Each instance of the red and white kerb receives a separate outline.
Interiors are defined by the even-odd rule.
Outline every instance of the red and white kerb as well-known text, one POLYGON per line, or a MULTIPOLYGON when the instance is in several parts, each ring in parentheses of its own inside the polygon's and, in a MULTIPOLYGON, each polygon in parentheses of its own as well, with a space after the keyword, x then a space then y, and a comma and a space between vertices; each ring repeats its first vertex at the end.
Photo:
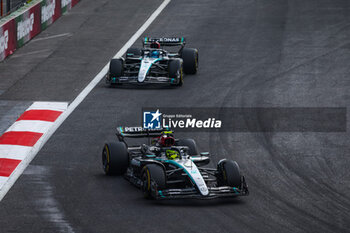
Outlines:
POLYGON ((9 129, 0 136, 0 191, 3 186, 11 176, 18 166, 30 153, 34 146, 38 146, 39 142, 38 141, 42 138, 44 134, 48 132, 58 118, 67 108, 67 103, 59 102, 34 102, 16 121, 9 129))

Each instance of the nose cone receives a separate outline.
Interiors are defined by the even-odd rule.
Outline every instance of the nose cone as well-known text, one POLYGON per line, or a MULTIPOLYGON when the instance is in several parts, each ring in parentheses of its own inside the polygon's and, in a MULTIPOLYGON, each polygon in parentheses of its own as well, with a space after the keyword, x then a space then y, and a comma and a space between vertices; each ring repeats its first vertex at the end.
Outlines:
POLYGON ((149 69, 152 64, 153 63, 148 60, 149 59, 144 59, 143 61, 142 59, 141 65, 138 76, 138 82, 140 83, 144 82, 145 79, 149 69))

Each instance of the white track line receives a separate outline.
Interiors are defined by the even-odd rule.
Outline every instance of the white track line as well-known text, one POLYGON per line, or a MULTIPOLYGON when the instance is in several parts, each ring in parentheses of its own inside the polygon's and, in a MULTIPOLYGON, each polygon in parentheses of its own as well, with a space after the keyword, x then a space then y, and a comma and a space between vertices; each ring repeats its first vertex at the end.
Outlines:
MULTIPOLYGON (((29 154, 17 167, 7 182, 2 188, 0 192, 0 202, 6 194, 36 155, 45 144, 48 140, 59 127, 86 97, 92 90, 103 78, 108 71, 109 61, 103 68, 75 99, 68 107, 66 111, 56 120, 54 124, 47 133, 43 135, 32 149, 29 154)), ((136 41, 152 23, 164 9, 168 5, 171 0, 164 0, 162 3, 138 30, 126 43, 115 55, 114 57, 121 57, 131 45, 133 45, 136 41)), ((37 107, 40 109, 40 106, 37 107)))

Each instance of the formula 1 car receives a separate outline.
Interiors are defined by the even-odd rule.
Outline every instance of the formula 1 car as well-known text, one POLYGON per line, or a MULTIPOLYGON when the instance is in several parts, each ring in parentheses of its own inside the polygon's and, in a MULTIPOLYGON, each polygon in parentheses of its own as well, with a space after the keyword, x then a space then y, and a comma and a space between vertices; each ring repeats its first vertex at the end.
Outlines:
POLYGON ((198 153, 196 142, 192 139, 175 139, 172 131, 154 130, 147 130, 141 127, 119 127, 116 134, 118 139, 118 142, 106 143, 103 148, 102 157, 103 171, 108 175, 122 175, 133 184, 142 190, 146 198, 155 199, 181 199, 188 198, 209 199, 221 197, 232 197, 248 195, 249 193, 245 178, 241 173, 238 165, 235 161, 227 159, 223 159, 218 162, 216 169, 205 167, 210 161, 210 157, 208 152, 198 153), (125 140, 127 138, 148 138, 148 144, 144 144, 137 146, 128 146, 125 140))
POLYGON ((143 48, 129 48, 126 53, 125 57, 116 58, 111 60, 109 70, 106 76, 106 83, 112 85, 119 85, 124 83, 139 84, 151 83, 152 84, 169 84, 175 86, 181 86, 183 83, 183 73, 188 74, 196 74, 198 69, 198 50, 191 48, 184 48, 185 44, 185 38, 151 38, 145 37, 143 41, 143 48), (170 52, 164 49, 164 47, 181 47, 177 52, 170 52))

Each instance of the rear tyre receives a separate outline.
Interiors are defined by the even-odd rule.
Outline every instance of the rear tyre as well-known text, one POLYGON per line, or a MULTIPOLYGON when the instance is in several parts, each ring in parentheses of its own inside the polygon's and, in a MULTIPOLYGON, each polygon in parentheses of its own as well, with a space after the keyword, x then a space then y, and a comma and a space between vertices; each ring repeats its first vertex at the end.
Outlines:
POLYGON ((172 78, 172 85, 177 86, 182 86, 183 84, 183 70, 182 63, 180 59, 175 59, 177 60, 172 60, 170 61, 168 66, 169 74, 169 78, 172 78))
POLYGON ((125 144, 126 143, 119 142, 115 142, 117 143, 106 143, 103 149, 102 154, 102 161, 103 169, 106 175, 121 175, 125 173, 128 167, 129 163, 129 157, 127 148, 125 144))
POLYGON ((179 139, 179 140, 176 144, 179 146, 187 146, 189 148, 188 153, 190 155, 198 155, 199 153, 198 154, 198 149, 196 143, 194 139, 179 139))
POLYGON ((153 197, 152 192, 157 191, 152 189, 152 183, 153 181, 156 185, 158 190, 161 190, 166 188, 166 175, 164 170, 160 165, 154 164, 149 164, 143 167, 141 174, 142 184, 142 190, 145 198, 150 199, 154 198, 153 197))
POLYGON ((218 176, 217 178, 218 182, 218 186, 227 186, 240 188, 242 180, 241 178, 240 169, 236 161, 230 160, 226 160, 226 159, 219 162, 217 167, 218 171, 218 176))
POLYGON ((183 48, 181 55, 181 56, 183 60, 183 69, 185 74, 196 74, 198 69, 198 51, 197 49, 189 48, 183 48))
POLYGON ((126 53, 126 58, 133 57, 140 57, 142 53, 141 49, 139 48, 129 48, 126 53))

